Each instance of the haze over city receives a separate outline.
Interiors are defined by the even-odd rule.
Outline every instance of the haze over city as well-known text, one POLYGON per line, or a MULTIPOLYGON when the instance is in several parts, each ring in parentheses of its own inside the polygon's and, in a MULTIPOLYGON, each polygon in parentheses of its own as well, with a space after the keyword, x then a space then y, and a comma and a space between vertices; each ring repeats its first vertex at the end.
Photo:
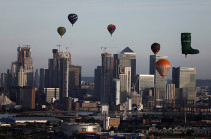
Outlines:
MULTIPOLYGON (((210 53, 211 47, 210 37, 211 27, 210 29, 211 19, 207 17, 211 15, 211 0, 179 0, 175 1, 171 0, 134 0, 130 1, 122 0, 110 1, 112 0, 103 1, 91 0, 88 2, 68 0, 58 1, 54 0, 40 1, 42 0, 32 1, 22 0, 16 1, 1 1, 0 10, 0 16, 1 22, 0 31, 0 64, 0 72, 4 72, 11 67, 11 62, 17 59, 17 48, 19 45, 31 45, 32 55, 34 62, 34 69, 43 68, 48 68, 48 59, 52 57, 52 49, 59 48, 55 45, 62 44, 61 51, 65 51, 67 46, 72 55, 72 64, 82 66, 82 76, 94 76, 94 68, 101 64, 101 54, 103 51, 100 47, 108 47, 107 52, 114 54, 119 52, 128 46, 136 53, 137 59, 137 74, 149 74, 149 55, 152 55, 150 47, 152 43, 157 42, 161 44, 161 49, 158 55, 167 55, 172 67, 182 66, 189 67, 196 67, 197 75, 197 79, 211 79, 210 68, 210 53), (182 32, 190 32, 192 36, 191 44, 193 48, 199 49, 200 53, 197 55, 188 55, 187 58, 181 53, 181 40, 180 36, 182 32), (66 17, 71 13, 76 13, 78 16, 78 21, 72 26, 66 17), (107 28, 108 23, 116 25, 116 30, 111 38, 107 28), (64 26, 67 30, 62 39, 57 32, 58 26, 64 26)), ((168 78, 171 78, 171 69, 168 73, 168 78)))

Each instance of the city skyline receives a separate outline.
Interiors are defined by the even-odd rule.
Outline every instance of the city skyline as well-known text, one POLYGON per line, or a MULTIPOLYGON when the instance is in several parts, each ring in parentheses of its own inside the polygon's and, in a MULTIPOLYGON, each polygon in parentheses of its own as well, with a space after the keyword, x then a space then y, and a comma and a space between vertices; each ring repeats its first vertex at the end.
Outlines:
MULTIPOLYGON (((59 48, 55 45, 62 44, 66 44, 61 47, 61 51, 66 51, 65 47, 71 47, 67 49, 72 55, 72 64, 82 66, 82 77, 89 76, 94 77, 94 70, 101 62, 101 54, 103 51, 100 47, 113 47, 106 50, 112 54, 117 54, 126 47, 130 47, 136 54, 137 64, 137 74, 149 74, 149 57, 152 53, 150 47, 152 43, 157 42, 161 44, 161 49, 158 55, 167 55, 171 64, 171 68, 180 66, 191 67, 196 67, 197 74, 197 79, 211 79, 209 60, 210 58, 209 53, 211 41, 209 41, 211 28, 209 28, 211 20, 207 18, 211 13, 210 7, 211 2, 207 0, 199 1, 195 0, 179 1, 155 0, 145 1, 140 1, 134 0, 133 2, 123 1, 117 1, 110 3, 112 1, 100 2, 93 0, 88 3, 80 1, 65 1, 61 2, 53 1, 49 4, 49 1, 42 2, 40 1, 30 1, 22 0, 17 2, 7 1, 2 2, 0 9, 0 18, 2 19, 0 36, 0 46, 3 51, 0 52, 0 61, 1 63, 0 72, 4 72, 11 67, 11 63, 16 59, 16 47, 24 45, 31 45, 32 53, 32 57, 34 61, 34 69, 48 68, 48 61, 51 57, 51 53, 52 49, 59 48), (186 59, 181 53, 181 47, 180 36, 182 32, 188 32, 192 33, 192 41, 191 43, 193 48, 199 49, 200 54, 196 55, 188 55, 186 59), (69 13, 77 13, 79 18, 72 28, 67 18, 69 13), (67 30, 62 40, 55 29, 60 26, 64 26, 67 30), (110 35, 107 30, 107 25, 113 23, 117 28, 112 37, 110 35)), ((168 78, 171 78, 171 69, 168 73, 168 78)))

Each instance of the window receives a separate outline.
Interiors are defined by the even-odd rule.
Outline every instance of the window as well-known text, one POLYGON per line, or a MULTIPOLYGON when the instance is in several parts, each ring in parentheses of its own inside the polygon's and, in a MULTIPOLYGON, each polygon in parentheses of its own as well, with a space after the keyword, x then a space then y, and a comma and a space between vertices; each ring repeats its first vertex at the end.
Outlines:
POLYGON ((82 132, 86 132, 86 128, 82 128, 82 132))

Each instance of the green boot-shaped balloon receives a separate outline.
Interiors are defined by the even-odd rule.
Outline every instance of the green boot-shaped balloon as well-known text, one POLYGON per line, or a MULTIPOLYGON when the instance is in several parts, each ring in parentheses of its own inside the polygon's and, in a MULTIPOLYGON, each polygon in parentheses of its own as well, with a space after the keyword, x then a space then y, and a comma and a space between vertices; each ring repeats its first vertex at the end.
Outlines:
POLYGON ((191 33, 181 33, 181 41, 182 49, 182 53, 183 55, 184 53, 186 58, 187 54, 198 54, 199 52, 199 50, 197 49, 193 49, 191 46, 191 33))

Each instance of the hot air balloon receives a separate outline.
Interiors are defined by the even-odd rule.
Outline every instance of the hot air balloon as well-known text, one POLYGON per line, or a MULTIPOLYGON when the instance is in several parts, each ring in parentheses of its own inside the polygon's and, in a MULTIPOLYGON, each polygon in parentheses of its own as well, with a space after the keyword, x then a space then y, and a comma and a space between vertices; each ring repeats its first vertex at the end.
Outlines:
POLYGON ((199 50, 197 49, 193 49, 191 46, 191 33, 181 33, 181 40, 182 50, 182 54, 185 54, 185 57, 187 57, 187 54, 198 54, 199 52, 199 50))
POLYGON ((159 74, 164 78, 164 77, 167 73, 170 68, 170 62, 167 60, 161 59, 157 61, 155 65, 155 67, 159 74))
POLYGON ((152 51, 155 55, 159 52, 160 48, 160 44, 156 43, 154 43, 151 45, 151 49, 152 51))
POLYGON ((68 17, 68 19, 71 23, 73 27, 73 24, 77 21, 78 17, 76 14, 69 14, 68 17))
POLYGON ((109 32, 111 35, 111 37, 116 28, 116 26, 112 24, 111 24, 107 26, 107 28, 109 32))
POLYGON ((59 27, 57 30, 57 31, 61 37, 62 39, 62 37, 65 33, 66 31, 65 27, 59 27))

